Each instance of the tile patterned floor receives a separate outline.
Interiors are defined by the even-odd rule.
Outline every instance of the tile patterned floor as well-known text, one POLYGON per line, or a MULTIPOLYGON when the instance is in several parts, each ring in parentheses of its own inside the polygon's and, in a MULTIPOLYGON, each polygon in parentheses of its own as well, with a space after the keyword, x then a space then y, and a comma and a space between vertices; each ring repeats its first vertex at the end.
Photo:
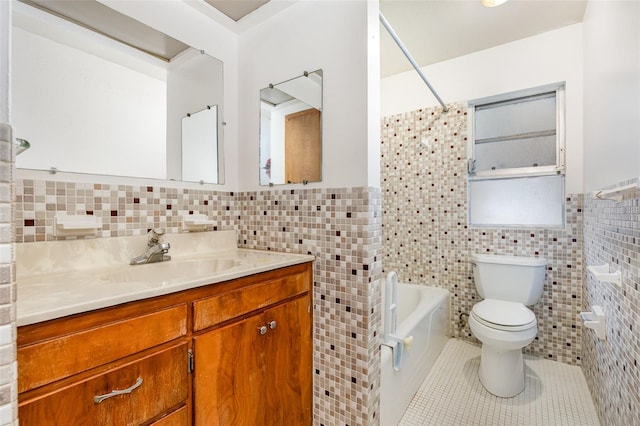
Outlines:
POLYGON ((526 387, 524 392, 513 398, 506 399, 490 395, 481 385, 477 375, 480 359, 480 347, 460 340, 451 339, 447 344, 405 413, 399 425, 405 426, 492 425, 535 425, 548 426, 557 425, 576 426, 599 425, 597 414, 580 367, 574 366, 530 356, 525 356, 526 387))

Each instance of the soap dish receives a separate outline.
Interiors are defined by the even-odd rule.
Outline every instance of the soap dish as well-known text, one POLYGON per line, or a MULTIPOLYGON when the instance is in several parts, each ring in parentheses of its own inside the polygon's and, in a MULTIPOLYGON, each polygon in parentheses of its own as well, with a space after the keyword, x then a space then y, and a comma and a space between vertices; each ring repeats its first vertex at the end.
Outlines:
POLYGON ((53 232, 54 236, 93 236, 97 235, 97 231, 103 226, 100 218, 92 215, 69 215, 60 211, 54 218, 53 232))
POLYGON ((596 305, 592 306, 592 311, 586 312, 581 312, 580 315, 584 325, 588 328, 594 330, 597 337, 601 339, 606 340, 606 335, 605 314, 601 306, 596 305))
POLYGON ((611 271, 610 265, 607 263, 602 265, 596 266, 588 266, 587 269, 596 279, 600 281, 609 282, 613 283, 617 285, 621 285, 621 274, 620 270, 612 272, 611 271))
POLYGON ((207 216, 203 214, 193 214, 189 215, 183 215, 183 229, 187 231, 205 231, 208 226, 213 226, 215 223, 215 221, 207 219, 207 216))

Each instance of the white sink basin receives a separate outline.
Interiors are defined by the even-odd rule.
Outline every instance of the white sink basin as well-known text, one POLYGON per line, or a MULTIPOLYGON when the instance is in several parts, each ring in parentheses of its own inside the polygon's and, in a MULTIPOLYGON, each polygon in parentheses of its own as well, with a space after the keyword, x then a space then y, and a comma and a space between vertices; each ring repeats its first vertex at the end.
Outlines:
MULTIPOLYGON (((203 234, 199 241, 181 240, 184 234, 176 234, 172 243, 173 255, 171 261, 142 265, 128 265, 129 255, 99 256, 100 253, 138 253, 138 248, 131 250, 119 244, 102 246, 100 240, 115 240, 110 239, 54 241, 42 246, 38 245, 37 250, 22 255, 22 275, 15 281, 18 288, 17 324, 21 326, 130 302, 230 280, 314 260, 314 256, 222 247, 218 245, 211 246, 210 236, 203 234), (65 243, 66 250, 54 243, 65 243), (72 244, 73 251, 66 243, 72 244)), ((235 243, 235 232, 231 232, 228 238, 231 243, 235 243)))
POLYGON ((143 281, 154 282, 162 282, 178 280, 187 280, 201 277, 214 275, 239 265, 241 264, 241 260, 230 258, 203 258, 199 259, 191 259, 173 260, 149 264, 132 266, 126 269, 115 272, 109 273, 101 278, 114 282, 139 282, 143 281))

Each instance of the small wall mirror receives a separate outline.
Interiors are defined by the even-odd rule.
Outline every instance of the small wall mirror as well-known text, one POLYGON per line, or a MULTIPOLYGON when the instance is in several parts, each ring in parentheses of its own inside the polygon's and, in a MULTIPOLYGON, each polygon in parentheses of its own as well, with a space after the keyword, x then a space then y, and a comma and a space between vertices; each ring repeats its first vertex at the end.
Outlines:
POLYGON ((171 65, 167 78, 167 96, 170 101, 167 106, 167 121, 168 141, 178 140, 180 149, 172 152, 168 144, 167 155, 169 176, 173 177, 171 172, 184 182, 223 183, 224 179, 223 144, 221 143, 223 136, 223 124, 221 115, 222 85, 212 84, 212 77, 221 75, 222 63, 215 58, 192 49, 188 52, 193 56, 171 65), (178 159, 178 170, 171 169, 171 160, 178 159))
POLYGON ((283 82, 270 85, 260 91, 260 185, 318 182, 322 180, 322 70, 317 70, 283 82))
POLYGON ((218 146, 217 142, 218 136, 218 122, 217 105, 213 105, 192 114, 187 114, 182 120, 182 181, 191 181, 218 182, 218 146))

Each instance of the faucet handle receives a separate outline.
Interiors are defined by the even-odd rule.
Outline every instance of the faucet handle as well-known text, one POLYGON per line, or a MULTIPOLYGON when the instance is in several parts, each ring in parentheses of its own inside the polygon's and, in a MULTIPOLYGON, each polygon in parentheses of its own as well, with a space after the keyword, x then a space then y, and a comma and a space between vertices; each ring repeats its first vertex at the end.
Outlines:
POLYGON ((160 240, 165 233, 165 230, 162 228, 152 228, 148 233, 148 245, 150 246, 158 244, 160 240))

